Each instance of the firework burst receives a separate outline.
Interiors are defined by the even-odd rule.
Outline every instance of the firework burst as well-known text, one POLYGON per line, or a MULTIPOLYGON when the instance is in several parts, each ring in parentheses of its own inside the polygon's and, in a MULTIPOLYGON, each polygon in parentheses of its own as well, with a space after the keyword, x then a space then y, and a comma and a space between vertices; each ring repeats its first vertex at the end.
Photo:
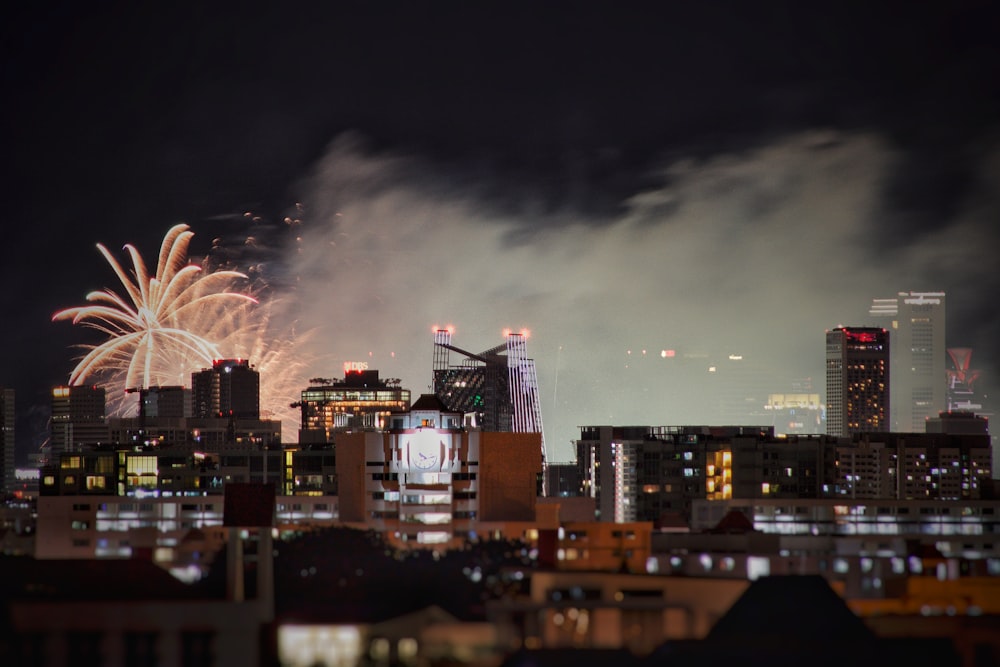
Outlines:
POLYGON ((239 319, 247 309, 258 301, 251 295, 231 290, 247 277, 240 272, 227 270, 206 272, 200 266, 188 262, 187 251, 193 233, 182 223, 170 229, 163 240, 155 273, 151 275, 137 249, 131 245, 124 246, 132 265, 130 272, 101 244, 96 245, 122 284, 125 296, 109 289, 89 293, 86 298, 89 304, 59 311, 53 317, 53 321, 68 320, 96 330, 107 337, 100 344, 79 346, 86 351, 70 375, 70 384, 80 384, 90 380, 102 380, 107 384, 121 384, 122 394, 126 388, 187 383, 191 371, 208 365, 223 354, 218 342, 239 329, 239 319))

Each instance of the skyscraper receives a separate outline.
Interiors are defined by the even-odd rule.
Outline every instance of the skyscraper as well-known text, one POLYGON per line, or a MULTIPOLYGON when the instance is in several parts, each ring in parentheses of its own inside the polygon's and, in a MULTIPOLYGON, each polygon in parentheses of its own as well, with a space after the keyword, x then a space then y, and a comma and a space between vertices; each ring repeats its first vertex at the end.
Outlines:
POLYGON ((892 382, 892 411, 890 415, 891 430, 902 432, 924 432, 926 420, 935 417, 946 408, 946 395, 947 385, 945 332, 946 316, 944 292, 911 292, 901 292, 895 297, 873 299, 869 314, 878 318, 891 318, 892 353, 890 362, 892 382))
POLYGON ((52 391, 52 407, 50 449, 52 460, 58 460, 60 453, 78 451, 84 446, 109 442, 109 432, 105 417, 106 401, 106 392, 103 387, 95 386, 76 385, 55 387, 52 391))
POLYGON ((0 476, 0 496, 12 492, 15 485, 15 393, 13 389, 5 388, 0 388, 0 476))
POLYGON ((214 361, 212 368, 192 373, 192 417, 200 418, 232 417, 238 419, 259 419, 259 372, 252 367, 247 359, 225 359, 214 361))
POLYGON ((888 418, 890 407, 890 340, 888 331, 881 328, 839 327, 826 334, 827 434, 840 436, 857 433, 889 430, 888 418))

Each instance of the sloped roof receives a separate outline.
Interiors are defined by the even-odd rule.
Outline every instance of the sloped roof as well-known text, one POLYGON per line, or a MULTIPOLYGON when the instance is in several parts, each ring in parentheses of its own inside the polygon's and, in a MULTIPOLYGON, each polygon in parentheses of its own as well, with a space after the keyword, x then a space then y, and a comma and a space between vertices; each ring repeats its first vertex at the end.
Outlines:
POLYGON ((824 646, 829 648, 872 643, 876 636, 847 606, 843 599, 831 588, 826 580, 818 575, 763 577, 754 581, 708 634, 707 639, 711 644, 717 642, 750 645, 780 645, 789 643, 814 647, 818 650, 824 646))
POLYGON ((729 510, 714 528, 708 530, 709 533, 733 534, 735 533, 739 534, 756 531, 752 522, 743 512, 736 510, 729 510))
POLYGON ((429 411, 452 412, 439 397, 433 394, 422 394, 411 406, 411 411, 429 411))

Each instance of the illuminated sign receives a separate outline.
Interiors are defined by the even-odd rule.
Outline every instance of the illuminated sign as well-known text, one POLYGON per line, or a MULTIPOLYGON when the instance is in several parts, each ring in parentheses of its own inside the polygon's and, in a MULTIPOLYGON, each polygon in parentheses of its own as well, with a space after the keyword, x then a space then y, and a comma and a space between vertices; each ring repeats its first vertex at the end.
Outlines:
POLYGON ((368 370, 368 362, 350 361, 348 362, 344 362, 344 369, 345 373, 360 372, 368 370))

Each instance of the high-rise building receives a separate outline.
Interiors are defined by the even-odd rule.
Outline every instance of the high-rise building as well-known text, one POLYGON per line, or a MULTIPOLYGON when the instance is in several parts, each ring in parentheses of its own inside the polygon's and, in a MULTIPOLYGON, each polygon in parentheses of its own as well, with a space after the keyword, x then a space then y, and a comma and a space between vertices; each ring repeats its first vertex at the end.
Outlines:
POLYGON ((378 370, 368 370, 366 362, 348 362, 344 364, 345 375, 342 380, 319 378, 311 380, 312 386, 301 392, 301 400, 292 406, 301 408, 301 423, 298 442, 312 444, 333 442, 333 433, 355 430, 366 430, 388 428, 390 416, 405 413, 410 409, 410 390, 401 388, 399 379, 380 379, 378 370))
POLYGON ((890 362, 892 403, 890 416, 891 430, 902 432, 924 432, 924 422, 946 409, 946 355, 945 334, 946 316, 944 292, 911 292, 901 292, 895 297, 873 299, 869 314, 877 318, 891 318, 892 353, 890 362))
POLYGON ((888 419, 890 407, 890 339, 887 329, 860 327, 839 327, 826 333, 827 434, 839 436, 865 432, 889 431, 888 419))
POLYGON ((191 398, 191 391, 181 386, 152 386, 139 389, 139 419, 152 418, 179 418, 190 416, 191 398))
POLYGON ((0 495, 12 493, 15 487, 15 393, 13 389, 5 388, 0 388, 0 476, 0 495))
POLYGON ((53 460, 58 460, 59 455, 65 452, 79 451, 83 446, 100 444, 109 442, 109 435, 105 412, 106 406, 106 393, 104 387, 76 385, 55 387, 52 391, 51 431, 50 450, 53 460))
POLYGON ((259 399, 260 380, 258 371, 253 368, 246 359, 226 359, 214 361, 212 368, 192 373, 192 417, 199 418, 233 417, 237 419, 259 419, 260 414, 259 399))
MULTIPOLYGON (((470 424, 489 432, 543 433, 542 419, 535 364, 526 354, 526 333, 506 332, 504 343, 479 353, 468 352, 451 344, 452 331, 443 329, 435 331, 433 363, 433 392, 452 411, 463 413, 470 424), (455 352, 465 357, 460 365, 450 365, 450 352, 455 352)), ((544 455, 544 434, 541 447, 544 455)))

